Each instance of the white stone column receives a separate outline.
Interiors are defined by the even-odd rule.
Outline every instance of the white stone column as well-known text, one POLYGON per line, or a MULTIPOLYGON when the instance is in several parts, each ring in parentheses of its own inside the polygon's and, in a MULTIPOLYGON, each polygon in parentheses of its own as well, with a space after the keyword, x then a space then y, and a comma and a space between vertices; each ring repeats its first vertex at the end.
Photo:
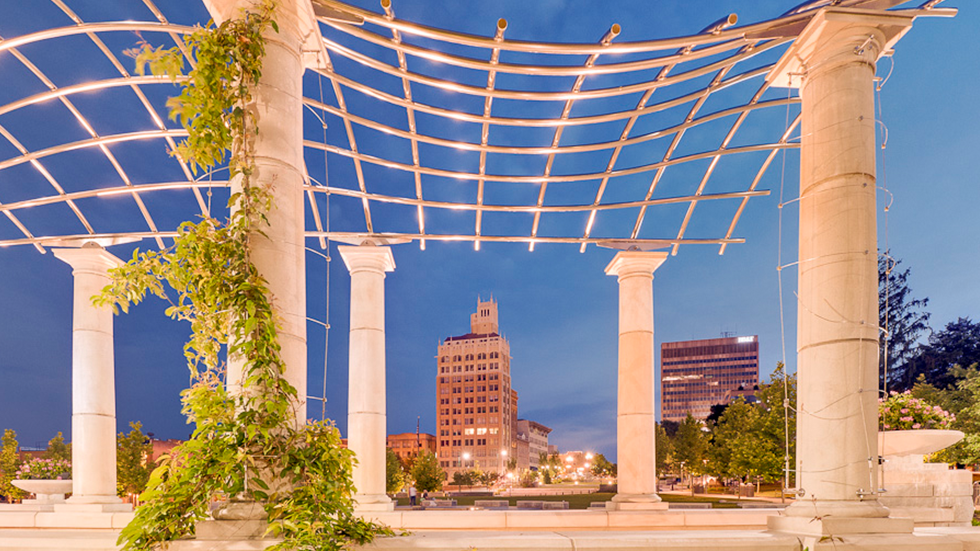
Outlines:
MULTIPOLYGON (((298 2, 278 2, 276 14, 280 32, 270 30, 266 34, 266 49, 262 64, 262 76, 255 90, 253 108, 257 118, 257 134, 255 138, 255 172, 252 184, 269 186, 274 196, 273 206, 267 215, 269 225, 253 236, 251 260, 267 283, 280 323, 278 335, 285 372, 284 377, 297 391, 298 398, 295 408, 296 427, 306 424, 307 368, 305 238, 305 221, 303 185, 303 108, 302 81, 305 68, 302 56, 304 36, 302 19, 305 13, 298 2)), ((219 19, 241 6, 252 5, 248 0, 209 0, 208 7, 219 19)), ((231 358, 227 378, 230 390, 240 387, 243 365, 231 358)))
POLYGON ((72 458, 73 496, 66 501, 68 505, 90 505, 100 510, 106 505, 121 504, 116 487, 116 430, 114 364, 113 317, 111 308, 94 306, 91 299, 111 282, 107 271, 122 264, 119 259, 97 244, 87 244, 80 248, 54 249, 54 256, 72 266, 74 279, 72 325, 72 458))
POLYGON ((350 312, 348 438, 348 448, 355 452, 358 463, 353 469, 353 481, 357 491, 355 498, 358 511, 392 511, 395 505, 386 494, 386 362, 385 339, 385 296, 384 285, 385 273, 394 271, 395 265, 390 247, 363 245, 337 247, 351 275, 350 312))
POLYGON ((791 85, 799 87, 802 103, 799 246, 797 453, 797 485, 803 494, 785 513, 808 523, 815 518, 865 518, 856 531, 904 531, 896 528, 872 527, 874 519, 888 516, 888 510, 879 504, 877 472, 878 325, 875 172, 876 154, 874 92, 875 64, 880 54, 891 47, 911 25, 911 18, 890 13, 827 8, 815 16, 773 73, 791 85))
POLYGON ((617 418, 618 493, 607 507, 617 510, 646 510, 667 508, 657 494, 655 400, 654 330, 653 315, 653 272, 666 260, 667 252, 650 252, 624 251, 617 254, 605 270, 606 274, 618 276, 619 290, 618 413, 617 418))

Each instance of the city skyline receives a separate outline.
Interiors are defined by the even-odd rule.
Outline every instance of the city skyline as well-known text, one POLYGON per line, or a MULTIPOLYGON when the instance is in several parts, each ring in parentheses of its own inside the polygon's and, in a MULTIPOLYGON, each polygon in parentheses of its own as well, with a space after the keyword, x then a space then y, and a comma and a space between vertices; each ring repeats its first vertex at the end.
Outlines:
MULTIPOLYGON (((514 374, 514 386, 521 389, 522 416, 552 427, 561 449, 592 449, 614 459, 616 397, 617 285, 602 271, 615 252, 591 246, 581 255, 573 246, 541 245, 533 253, 518 245, 486 243, 476 252, 470 243, 430 243, 424 252, 415 243, 393 246, 396 270, 387 277, 388 434, 413 431, 419 415, 424 433, 439 434, 431 404, 437 399, 432 381, 433 344, 454 333, 476 297, 493 295, 502 306, 500 324, 507 329, 515 362, 525 367, 514 374)), ((970 160, 980 138, 980 115, 970 93, 980 73, 976 56, 955 56, 955 52, 977 51, 980 6, 965 2, 955 19, 922 19, 897 46, 893 59, 880 63, 879 76, 888 80, 881 92, 883 122, 889 140, 879 159, 879 185, 890 190, 879 194, 879 241, 912 268, 911 285, 914 296, 929 297, 933 328, 980 312, 978 229, 970 223, 980 192, 970 160), (885 205, 892 204, 887 220, 882 213, 885 205)), ((714 247, 684 247, 657 271, 654 282, 655 351, 665 342, 720 336, 724 331, 760 335, 760 377, 763 382, 783 355, 777 274, 779 241, 784 266, 796 261, 796 217, 792 204, 798 181, 798 152, 790 151, 785 166, 772 166, 760 185, 772 194, 752 200, 735 232, 748 242, 730 246, 722 257, 714 247), (786 207, 781 233, 778 220, 782 173, 786 207)), ((15 428, 24 444, 41 443, 70 428, 70 267, 27 246, 0 249, 0 378, 0 428, 15 428)), ((798 3, 717 1, 708 15, 685 2, 664 2, 652 11, 647 2, 629 1, 599 9, 585 1, 535 3, 512 1, 432 10, 418 2, 395 3, 399 17, 424 24, 491 36, 497 17, 509 19, 508 39, 595 42, 612 23, 623 24, 623 41, 693 34, 725 13, 738 12, 741 24, 776 17, 798 3)), ((162 303, 154 298, 116 321, 117 417, 121 431, 134 419, 162 438, 183 438, 190 431, 179 412, 178 392, 188 383, 181 350, 188 327, 165 320, 162 303)), ((319 395, 326 370, 327 413, 345 432, 349 277, 334 247, 329 272, 322 258, 308 253, 309 316, 324 322, 329 288, 329 347, 322 328, 309 325, 309 393, 319 395)), ((786 366, 795 372, 795 266, 783 271, 786 366)), ((0 37, 14 37, 37 27, 29 7, 9 6, 11 16, 0 24, 0 37)), ((188 19, 207 18, 197 3, 160 2, 170 16, 189 5, 188 19)), ((7 117, 0 122, 17 135, 32 135, 32 121, 7 117)), ((17 180, 0 172, 0 203, 9 202, 17 180)), ((109 249, 123 259, 131 255, 131 244, 109 249)), ((321 403, 309 401, 309 417, 320 418, 321 403)), ((0 57, 0 75, 15 63, 8 55, 0 57)), ((347 214, 335 203, 330 214, 340 223, 347 214)), ((356 5, 377 12, 376 2, 355 1, 356 5)))

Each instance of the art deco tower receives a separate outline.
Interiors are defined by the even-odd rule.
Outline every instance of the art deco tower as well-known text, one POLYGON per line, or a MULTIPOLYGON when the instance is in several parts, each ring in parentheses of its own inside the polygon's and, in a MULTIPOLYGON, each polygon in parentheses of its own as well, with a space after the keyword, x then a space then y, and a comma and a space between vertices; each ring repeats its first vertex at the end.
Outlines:
POLYGON ((437 366, 437 426, 438 456, 440 464, 450 475, 457 470, 478 467, 484 470, 499 470, 513 452, 514 436, 516 432, 516 393, 511 390, 509 343, 499 333, 497 302, 478 300, 477 311, 471 315, 470 333, 448 338, 438 347, 437 366))

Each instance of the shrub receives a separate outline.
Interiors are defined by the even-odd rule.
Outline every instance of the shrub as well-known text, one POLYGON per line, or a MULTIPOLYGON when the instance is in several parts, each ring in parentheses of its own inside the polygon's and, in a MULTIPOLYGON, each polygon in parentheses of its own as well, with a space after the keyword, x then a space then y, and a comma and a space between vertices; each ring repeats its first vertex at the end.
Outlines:
POLYGON ((28 461, 21 465, 16 472, 15 479, 22 479, 47 480, 64 479, 71 479, 71 462, 60 459, 50 459, 36 458, 28 461))
POLYGON ((902 393, 892 391, 887 399, 879 399, 879 428, 885 430, 948 429, 955 420, 955 416, 939 407, 930 405, 923 400, 913 397, 909 391, 902 393))

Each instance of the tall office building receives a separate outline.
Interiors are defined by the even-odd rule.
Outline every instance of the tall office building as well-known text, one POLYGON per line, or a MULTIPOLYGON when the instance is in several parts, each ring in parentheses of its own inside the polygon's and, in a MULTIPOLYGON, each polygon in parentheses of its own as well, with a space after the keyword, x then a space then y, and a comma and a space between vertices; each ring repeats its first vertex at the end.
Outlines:
POLYGON ((751 388, 759 383, 758 354, 758 336, 741 336, 724 338, 665 343, 661 347, 661 420, 682 421, 690 411, 694 418, 705 419, 710 413, 710 406, 725 402, 726 392, 742 388, 751 388))
POLYGON ((511 389, 509 343, 499 333, 497 302, 478 300, 477 311, 471 315, 470 333, 448 338, 438 347, 437 368, 437 423, 438 457, 440 464, 451 476, 457 469, 468 469, 478 466, 484 470, 502 469, 506 463, 506 457, 514 451, 517 413, 517 392, 511 389))

